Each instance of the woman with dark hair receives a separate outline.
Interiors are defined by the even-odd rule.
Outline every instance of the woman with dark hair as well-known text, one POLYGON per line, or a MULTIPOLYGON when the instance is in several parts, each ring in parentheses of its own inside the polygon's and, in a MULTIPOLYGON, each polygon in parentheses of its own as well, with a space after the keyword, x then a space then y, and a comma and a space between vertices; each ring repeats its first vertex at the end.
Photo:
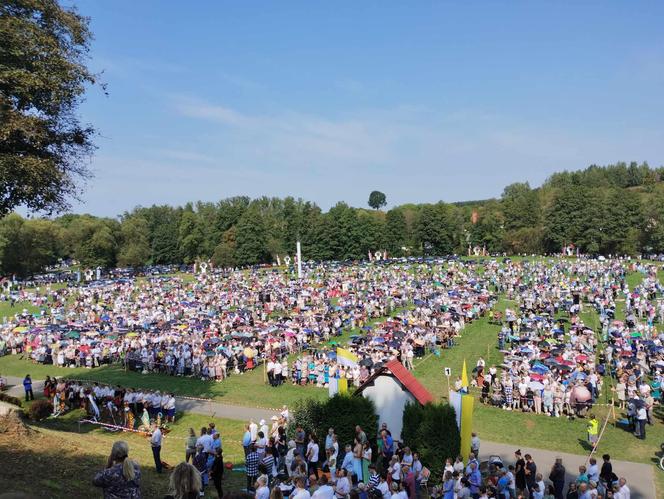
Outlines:
POLYGON ((103 495, 104 499, 141 499, 140 482, 140 469, 138 464, 128 458, 128 444, 123 441, 116 441, 113 445, 107 462, 106 469, 96 474, 93 480, 94 485, 103 489, 103 495))

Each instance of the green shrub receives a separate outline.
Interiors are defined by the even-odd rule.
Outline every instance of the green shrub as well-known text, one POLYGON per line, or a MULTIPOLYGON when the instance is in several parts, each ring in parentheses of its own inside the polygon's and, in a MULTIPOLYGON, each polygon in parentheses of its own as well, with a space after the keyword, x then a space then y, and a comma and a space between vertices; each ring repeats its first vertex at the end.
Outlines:
POLYGON ((347 444, 352 444, 355 434, 355 426, 360 425, 370 439, 377 434, 378 426, 378 418, 375 413, 375 406, 372 401, 363 397, 338 394, 325 401, 319 401, 308 399, 298 401, 293 408, 293 416, 290 430, 291 436, 296 426, 301 426, 308 433, 315 433, 322 442, 330 427, 334 428, 337 435, 340 448, 347 444))
POLYGON ((404 411, 402 435, 404 441, 412 450, 420 453, 421 462, 432 471, 432 481, 437 481, 441 479, 446 457, 454 458, 460 453, 460 434, 456 422, 455 410, 448 404, 434 404, 430 403, 423 406, 415 403, 407 405, 404 411))
POLYGON ((6 402, 15 405, 19 407, 22 407, 22 401, 18 398, 12 396, 5 393, 0 392, 0 401, 6 402))
POLYGON ((32 420, 37 421, 43 420, 47 417, 52 414, 53 408, 51 402, 47 400, 36 400, 29 408, 28 411, 28 415, 32 420))

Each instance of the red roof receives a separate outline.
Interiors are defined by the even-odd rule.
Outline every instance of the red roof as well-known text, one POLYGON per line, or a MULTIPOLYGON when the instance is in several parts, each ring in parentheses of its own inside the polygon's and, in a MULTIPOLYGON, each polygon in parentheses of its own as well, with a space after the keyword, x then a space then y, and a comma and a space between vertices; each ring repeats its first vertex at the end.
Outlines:
POLYGON ((378 376, 384 374, 388 371, 402 384, 405 389, 409 391, 418 402, 423 405, 434 401, 433 397, 430 393, 398 360, 395 359, 385 364, 379 369, 362 385, 357 389, 355 393, 359 393, 378 376))

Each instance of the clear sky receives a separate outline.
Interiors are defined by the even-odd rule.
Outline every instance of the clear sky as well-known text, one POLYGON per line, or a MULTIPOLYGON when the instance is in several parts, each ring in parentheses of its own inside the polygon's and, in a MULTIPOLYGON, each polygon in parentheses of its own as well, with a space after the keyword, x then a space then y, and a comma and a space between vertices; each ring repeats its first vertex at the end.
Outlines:
POLYGON ((370 190, 384 190, 390 206, 410 202, 458 201, 499 196, 505 184, 526 180, 537 186, 552 172, 620 161, 648 161, 652 167, 664 164, 664 2, 560 2, 472 1, 444 2, 292 1, 66 0, 92 19, 93 41, 90 65, 103 72, 110 96, 92 88, 81 110, 82 118, 99 128, 98 149, 91 165, 95 175, 74 211, 113 216, 139 205, 182 204, 190 200, 214 201, 233 195, 293 196, 315 201, 325 210, 339 200, 365 207, 370 190))

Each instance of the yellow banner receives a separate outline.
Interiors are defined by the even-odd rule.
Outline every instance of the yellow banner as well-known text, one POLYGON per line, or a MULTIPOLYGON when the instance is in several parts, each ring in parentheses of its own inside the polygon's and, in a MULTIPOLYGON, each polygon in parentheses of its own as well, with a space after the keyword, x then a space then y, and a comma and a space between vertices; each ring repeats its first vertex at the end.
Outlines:
POLYGON ((340 394, 344 394, 348 392, 348 381, 345 377, 338 379, 338 393, 340 394))
POLYGON ((461 446, 460 453, 466 463, 468 460, 471 448, 472 428, 472 422, 474 398, 472 395, 462 395, 461 412, 461 429, 460 433, 461 439, 461 446))

